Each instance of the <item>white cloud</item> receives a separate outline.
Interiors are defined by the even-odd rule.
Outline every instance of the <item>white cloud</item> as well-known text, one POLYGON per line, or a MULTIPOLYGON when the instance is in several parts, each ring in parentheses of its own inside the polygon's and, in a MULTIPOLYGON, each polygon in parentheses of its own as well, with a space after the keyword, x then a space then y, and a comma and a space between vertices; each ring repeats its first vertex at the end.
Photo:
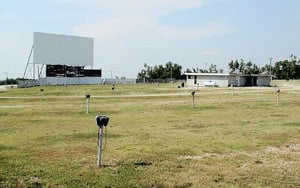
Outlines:
POLYGON ((109 19, 102 21, 94 23, 84 24, 77 26, 74 29, 75 34, 77 34, 87 36, 91 36, 96 38, 99 40, 110 40, 116 38, 122 37, 133 31, 137 29, 141 22, 139 19, 129 18, 118 18, 116 19, 109 19))
POLYGON ((229 27, 222 23, 212 23, 210 24, 205 26, 191 27, 174 27, 168 26, 160 28, 161 32, 165 37, 172 38, 183 39, 183 38, 187 39, 196 38, 204 38, 220 36, 233 32, 233 30, 228 28, 229 27))
POLYGON ((61 3, 65 3, 76 4, 84 7, 89 6, 87 7, 93 6, 98 8, 100 12, 94 13, 94 15, 101 14, 101 10, 104 10, 105 16, 100 18, 96 21, 88 23, 86 22, 74 27, 75 34, 86 34, 94 36, 102 39, 106 38, 111 39, 115 37, 123 36, 129 33, 135 32, 139 30, 159 29, 155 27, 160 16, 167 13, 194 8, 201 7, 207 4, 209 0, 189 0, 185 1, 179 0, 125 0, 78 0, 47 0, 61 3))
POLYGON ((116 40, 114 39, 121 40, 125 38, 123 37, 133 36, 138 32, 142 32, 146 30, 151 30, 154 26, 154 22, 153 18, 146 17, 139 16, 141 17, 135 17, 113 18, 109 18, 105 20, 97 22, 79 25, 73 28, 76 35, 90 36, 102 41, 103 40, 116 40))
MULTIPOLYGON (((210 37, 221 36, 233 32, 233 30, 229 28, 227 23, 223 21, 214 21, 205 25, 199 26, 184 27, 178 26, 168 26, 159 24, 160 13, 153 11, 149 11, 145 10, 145 12, 136 14, 134 13, 129 15, 125 13, 123 15, 108 17, 104 19, 90 23, 83 23, 74 27, 73 30, 76 35, 90 36, 96 38, 96 40, 108 40, 121 39, 127 37, 131 37, 135 38, 140 36, 153 38, 158 39, 158 38, 167 39, 176 39, 180 40, 182 39, 205 38, 210 37)), ((174 1, 173 7, 177 7, 178 1, 174 1)), ((154 6, 158 1, 153 1, 155 2, 151 4, 154 6)), ((167 4, 171 4, 169 0, 167 4)), ((129 2, 133 2, 133 0, 129 2)))
MULTIPOLYGON (((131 7, 132 12, 129 11, 110 15, 100 18, 96 21, 88 23, 83 23, 72 28, 75 35, 93 37, 95 40, 95 59, 100 62, 98 66, 102 68, 106 72, 112 70, 116 71, 122 67, 123 72, 129 72, 136 71, 132 64, 147 62, 155 63, 170 60, 171 56, 176 61, 184 61, 188 52, 177 46, 181 41, 206 38, 220 36, 233 32, 225 20, 209 22, 204 25, 192 26, 178 26, 164 25, 159 22, 161 14, 167 14, 171 11, 183 10, 186 8, 190 8, 199 6, 203 6, 205 1, 189 1, 189 3, 180 3, 183 1, 161 1, 161 4, 158 0, 150 1, 138 1, 141 4, 133 4, 137 1, 131 0, 126 6, 131 7), (139 10, 135 10, 136 7, 140 7, 139 10), (148 10, 147 6, 153 10, 148 10), (201 2, 200 5, 196 3, 201 2)), ((200 52, 201 58, 211 58, 217 53, 213 51, 204 51, 200 52)), ((113 6, 120 1, 112 0, 114 1, 104 2, 105 6, 113 6)), ((102 4, 97 1, 93 2, 102 4)), ((119 4, 115 6, 121 6, 119 4)))

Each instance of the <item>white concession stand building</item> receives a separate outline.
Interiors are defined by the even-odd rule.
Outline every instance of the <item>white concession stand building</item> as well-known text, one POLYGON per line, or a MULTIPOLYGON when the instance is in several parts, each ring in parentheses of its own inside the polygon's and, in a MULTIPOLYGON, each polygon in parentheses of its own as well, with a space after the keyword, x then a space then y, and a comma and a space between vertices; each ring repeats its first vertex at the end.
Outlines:
POLYGON ((186 76, 187 86, 192 87, 196 86, 209 87, 227 87, 232 86, 236 87, 251 86, 256 86, 261 87, 266 86, 270 86, 271 79, 271 75, 264 75, 252 74, 248 75, 244 74, 234 74, 230 73, 226 74, 216 73, 185 73, 186 76))

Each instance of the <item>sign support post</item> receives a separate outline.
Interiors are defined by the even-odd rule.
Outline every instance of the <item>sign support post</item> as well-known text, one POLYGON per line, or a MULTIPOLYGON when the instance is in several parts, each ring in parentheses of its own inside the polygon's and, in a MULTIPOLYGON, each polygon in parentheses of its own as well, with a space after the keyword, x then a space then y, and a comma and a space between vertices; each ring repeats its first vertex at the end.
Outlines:
MULTIPOLYGON (((100 167, 101 167, 101 165, 102 151, 104 150, 102 144, 103 146, 102 141, 103 137, 104 137, 103 133, 104 127, 106 127, 107 126, 109 121, 109 117, 105 116, 104 116, 98 115, 100 116, 96 116, 96 124, 98 127, 98 151, 97 166, 100 167)), ((106 145, 106 142, 105 143, 106 145)))
POLYGON ((98 153, 97 166, 100 167, 101 167, 102 150, 102 146, 103 130, 103 126, 99 126, 98 133, 98 153))
POLYGON ((86 109, 87 115, 89 112, 89 106, 90 94, 86 94, 86 109))
POLYGON ((195 104, 194 99, 195 95, 195 91, 193 91, 192 93, 191 91, 192 96, 192 100, 193 110, 195 108, 195 104))

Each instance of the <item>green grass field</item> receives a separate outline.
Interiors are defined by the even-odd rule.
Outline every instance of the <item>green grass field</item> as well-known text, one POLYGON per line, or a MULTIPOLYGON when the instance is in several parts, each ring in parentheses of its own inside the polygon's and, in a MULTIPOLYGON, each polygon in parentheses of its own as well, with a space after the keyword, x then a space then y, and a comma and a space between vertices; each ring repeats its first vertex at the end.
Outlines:
POLYGON ((43 87, 44 93, 42 97, 39 87, 0 91, 0 187, 193 187, 300 187, 300 81, 278 81, 271 83, 281 88, 279 105, 276 104, 275 87, 259 88, 226 88, 196 88, 195 108, 192 107, 191 89, 177 88, 180 83, 166 84, 117 85, 113 92, 110 86, 51 86, 43 87), (95 116, 100 114, 109 116, 110 120, 107 130, 107 143, 102 157, 103 168, 97 168, 97 127, 95 123, 95 116), (85 93, 91 94, 90 113, 86 113, 85 93))

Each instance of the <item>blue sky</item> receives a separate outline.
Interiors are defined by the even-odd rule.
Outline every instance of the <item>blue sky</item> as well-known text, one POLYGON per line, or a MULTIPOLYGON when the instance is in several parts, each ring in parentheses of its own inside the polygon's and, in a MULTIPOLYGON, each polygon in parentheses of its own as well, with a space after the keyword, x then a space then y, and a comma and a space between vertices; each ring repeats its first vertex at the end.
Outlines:
POLYGON ((300 0, 162 0, 49 0, 28 0, 24 1, 16 0, 0 1, 0 79, 6 78, 6 72, 10 78, 22 77, 33 41, 33 32, 43 32, 90 37, 94 38, 94 68, 102 68, 105 77, 118 76, 124 76, 128 78, 134 78, 143 67, 144 62, 151 66, 158 64, 164 64, 168 61, 182 65, 184 70, 188 68, 202 68, 212 63, 216 64, 217 68, 227 70, 228 62, 234 59, 250 60, 260 66, 267 64, 270 57, 275 61, 289 58, 290 53, 300 57, 300 14, 299 10, 300 0))

